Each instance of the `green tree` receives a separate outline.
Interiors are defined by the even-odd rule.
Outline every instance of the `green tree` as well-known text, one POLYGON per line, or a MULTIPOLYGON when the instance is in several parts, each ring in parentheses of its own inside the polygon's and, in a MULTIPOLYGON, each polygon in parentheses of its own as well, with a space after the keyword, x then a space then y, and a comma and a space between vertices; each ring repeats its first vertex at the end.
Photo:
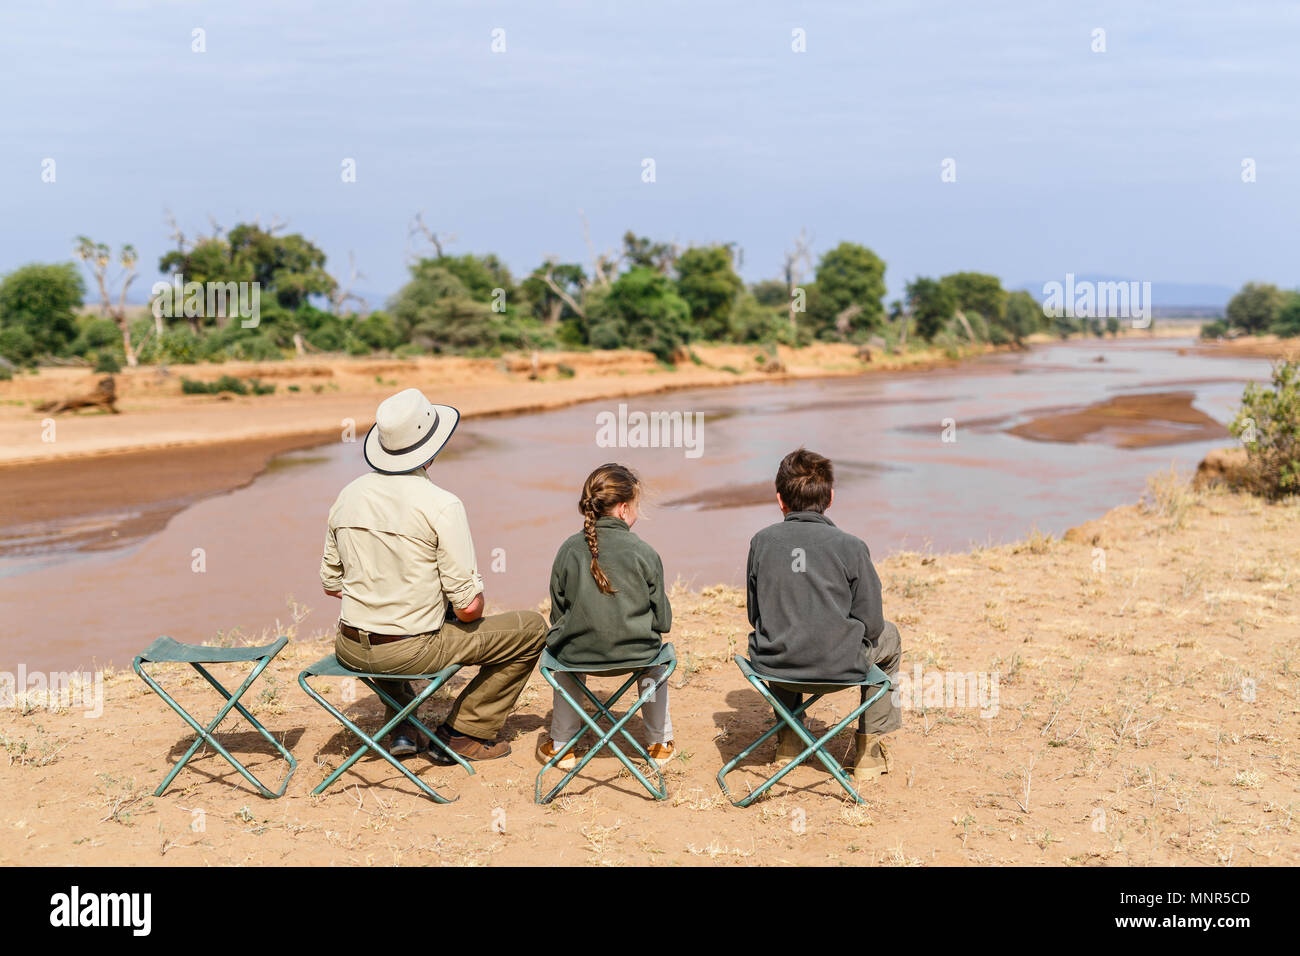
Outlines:
POLYGON ((444 269, 460 280, 470 298, 477 302, 492 303, 500 298, 496 290, 500 289, 507 303, 511 301, 515 287, 510 271, 493 253, 481 256, 466 254, 459 256, 442 256, 431 260, 435 265, 444 269))
MULTIPOLYGON (((164 275, 181 277, 184 282, 198 282, 206 288, 208 284, 251 283, 255 278, 253 263, 246 258, 237 258, 229 242, 220 236, 202 237, 191 246, 179 238, 178 248, 168 252, 160 258, 159 269, 164 275)), ((192 331, 198 335, 205 326, 224 326, 227 317, 223 315, 206 315, 206 296, 204 305, 198 314, 186 316, 192 331)), ((158 330, 161 335, 163 323, 161 314, 169 309, 171 317, 182 317, 184 302, 172 302, 173 294, 169 289, 161 294, 164 301, 155 307, 158 330)))
POLYGON ((736 302, 731 322, 734 341, 746 343, 762 343, 775 342, 791 345, 801 344, 794 340, 796 333, 789 323, 785 300, 785 283, 777 282, 781 291, 781 298, 776 304, 764 303, 749 291, 742 292, 736 302))
POLYGON ((734 270, 732 249, 724 245, 690 247, 677 257, 677 291, 689 307, 696 337, 706 340, 717 340, 729 337, 732 333, 732 316, 737 296, 745 285, 734 270))
POLYGON ((1260 334, 1267 331, 1278 320, 1283 304, 1283 293, 1274 285, 1266 283, 1247 282, 1242 288, 1229 302, 1226 309, 1227 318, 1231 326, 1252 334, 1260 334))
POLYGON ((1028 291, 1020 290, 1007 294, 1003 324, 1014 342, 1021 344, 1026 337, 1046 327, 1046 317, 1041 306, 1028 291))
POLYGON ((655 269, 636 267, 618 277, 607 289, 596 295, 588 295, 586 305, 589 344, 599 348, 629 347, 648 350, 662 361, 670 361, 676 349, 690 339, 690 311, 688 305, 677 293, 671 280, 655 269))
POLYGON ((987 328, 987 338, 996 344, 1003 344, 1016 339, 1005 324, 1006 295, 997 276, 973 272, 960 272, 941 277, 940 282, 948 291, 958 310, 975 326, 980 324, 973 316, 979 316, 987 328))
POLYGON ((819 337, 859 338, 881 325, 884 312, 882 301, 886 291, 884 279, 886 265, 874 252, 863 246, 848 242, 843 242, 820 258, 816 271, 814 288, 809 295, 809 316, 819 337))
POLYGON ((74 262, 58 264, 30 264, 9 273, 0 283, 0 328, 6 333, 4 349, 16 351, 26 351, 25 355, 6 355, 13 360, 28 361, 42 354, 61 354, 78 335, 75 312, 81 306, 85 291, 83 280, 74 262))
POLYGON ((927 341, 932 340, 945 326, 952 317, 956 307, 952 292, 939 281, 926 277, 920 277, 906 286, 906 295, 910 311, 916 324, 916 335, 927 341))
POLYGON ((227 237, 233 262, 247 263, 251 267, 253 280, 260 284, 262 295, 271 295, 284 308, 294 310, 313 295, 327 296, 337 288, 336 280, 325 271, 326 254, 300 234, 277 235, 274 230, 265 230, 256 224, 239 224, 230 230, 227 237))
MULTIPOLYGON (((337 289, 338 283, 325 269, 326 257, 324 252, 300 234, 281 235, 274 226, 267 230, 255 223, 240 223, 223 236, 219 232, 190 244, 177 232, 177 248, 160 257, 159 268, 164 275, 180 275, 186 283, 258 283, 263 321, 271 304, 291 312, 308 303, 312 296, 331 296, 337 289)), ((205 326, 226 324, 227 315, 210 315, 203 312, 197 316, 188 316, 192 327, 197 333, 205 326)), ((181 314, 180 304, 171 303, 173 315, 181 314)))
POLYGON ((1284 296, 1277 318, 1270 327, 1270 331, 1281 337, 1287 338, 1300 336, 1300 292, 1294 291, 1288 291, 1284 296))
POLYGON ((375 311, 354 322, 352 331, 355 338, 365 345, 370 350, 390 350, 397 347, 401 340, 396 324, 385 312, 375 311))
POLYGON ((649 268, 668 275, 674 264, 677 253, 671 244, 653 241, 647 237, 639 237, 630 229, 623 237, 623 259, 630 268, 649 268))
POLYGON ((765 306, 787 308, 789 303, 789 291, 785 282, 780 279, 769 279, 755 283, 750 287, 750 291, 759 304, 765 306))
POLYGON ((587 278, 581 266, 573 263, 557 263, 548 261, 535 269, 520 285, 520 289, 530 304, 530 311, 533 316, 551 327, 565 321, 576 319, 578 314, 574 307, 582 297, 587 278))
POLYGON ((474 299, 462 281, 435 259, 424 259, 411 266, 411 278, 393 298, 389 310, 401 340, 435 352, 495 351, 503 347, 521 347, 523 338, 502 313, 494 313, 488 304, 474 299))

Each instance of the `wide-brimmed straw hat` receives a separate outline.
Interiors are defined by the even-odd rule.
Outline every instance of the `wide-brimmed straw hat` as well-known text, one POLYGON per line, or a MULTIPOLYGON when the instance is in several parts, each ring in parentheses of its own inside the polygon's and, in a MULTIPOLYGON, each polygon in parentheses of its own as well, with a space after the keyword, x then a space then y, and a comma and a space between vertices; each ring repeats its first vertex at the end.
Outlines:
POLYGON ((381 402, 377 409, 375 423, 367 434, 362 448, 365 459, 374 470, 386 474, 400 474, 428 464, 443 448, 458 425, 460 414, 455 407, 432 403, 420 390, 411 387, 381 402))

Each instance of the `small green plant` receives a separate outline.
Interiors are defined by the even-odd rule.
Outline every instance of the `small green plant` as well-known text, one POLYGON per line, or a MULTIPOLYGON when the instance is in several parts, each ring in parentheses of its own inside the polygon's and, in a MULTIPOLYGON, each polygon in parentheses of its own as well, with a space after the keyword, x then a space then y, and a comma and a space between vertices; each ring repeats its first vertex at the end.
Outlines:
POLYGON ((556 369, 559 376, 563 378, 573 378, 576 373, 574 368, 564 363, 557 363, 556 369))
POLYGON ((146 800, 147 790, 137 786, 134 778, 121 778, 105 773, 100 773, 96 775, 102 784, 97 788, 106 799, 107 814, 99 822, 115 822, 125 825, 131 825, 131 816, 135 809, 152 805, 152 800, 146 800))
POLYGON ((231 393, 239 395, 266 395, 274 393, 276 386, 263 384, 258 378, 251 378, 246 381, 230 375, 224 375, 213 382, 209 383, 182 377, 181 386, 183 394, 212 394, 231 393))
POLYGON ((1228 326, 1226 322, 1222 320, 1216 320, 1203 324, 1200 331, 1200 337, 1203 339, 1219 339, 1225 337, 1228 331, 1228 326))
POLYGON ((1242 405, 1230 428, 1231 432, 1242 441, 1247 451, 1249 466, 1247 485, 1257 493, 1270 498, 1277 498, 1300 493, 1300 364, 1288 360, 1274 364, 1271 387, 1252 382, 1248 384, 1243 394, 1242 405))

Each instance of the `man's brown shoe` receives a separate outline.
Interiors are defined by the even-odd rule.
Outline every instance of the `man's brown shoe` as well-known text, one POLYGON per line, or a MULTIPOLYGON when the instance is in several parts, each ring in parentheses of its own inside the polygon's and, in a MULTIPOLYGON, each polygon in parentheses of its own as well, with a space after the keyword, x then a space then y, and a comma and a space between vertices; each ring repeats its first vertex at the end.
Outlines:
MULTIPOLYGON (((466 761, 482 761, 496 759, 509 755, 512 751, 509 743, 505 741, 488 742, 468 735, 452 735, 444 725, 440 725, 435 732, 441 742, 466 761)), ((449 764, 455 762, 431 742, 429 752, 430 757, 435 763, 449 764)))

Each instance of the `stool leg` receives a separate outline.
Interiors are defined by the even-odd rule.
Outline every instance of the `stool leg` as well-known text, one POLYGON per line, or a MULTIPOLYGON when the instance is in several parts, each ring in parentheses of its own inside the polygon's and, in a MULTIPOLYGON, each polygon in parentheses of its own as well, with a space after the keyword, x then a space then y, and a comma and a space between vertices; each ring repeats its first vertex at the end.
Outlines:
MULTIPOLYGON (((371 749, 414 783, 422 792, 439 803, 448 803, 454 800, 443 796, 405 767, 373 738, 366 734, 363 730, 330 704, 307 683, 305 674, 299 674, 299 684, 317 703, 365 743, 350 756, 318 786, 312 791, 313 795, 319 795, 331 785, 365 753, 371 749)), ((413 699, 410 705, 399 710, 395 717, 384 726, 375 737, 381 737, 408 717, 441 683, 431 682, 431 687, 413 699)))
MULTIPOLYGON (((226 694, 227 700, 205 729, 149 675, 143 669, 141 661, 137 658, 133 665, 135 671, 152 689, 199 734, 184 755, 173 767, 153 794, 159 798, 204 742, 208 743, 264 796, 279 796, 262 784, 212 736, 213 731, 238 703, 239 698, 245 693, 270 662, 270 658, 263 659, 253 670, 233 695, 226 694)), ((288 783, 287 776, 282 788, 288 783)))

